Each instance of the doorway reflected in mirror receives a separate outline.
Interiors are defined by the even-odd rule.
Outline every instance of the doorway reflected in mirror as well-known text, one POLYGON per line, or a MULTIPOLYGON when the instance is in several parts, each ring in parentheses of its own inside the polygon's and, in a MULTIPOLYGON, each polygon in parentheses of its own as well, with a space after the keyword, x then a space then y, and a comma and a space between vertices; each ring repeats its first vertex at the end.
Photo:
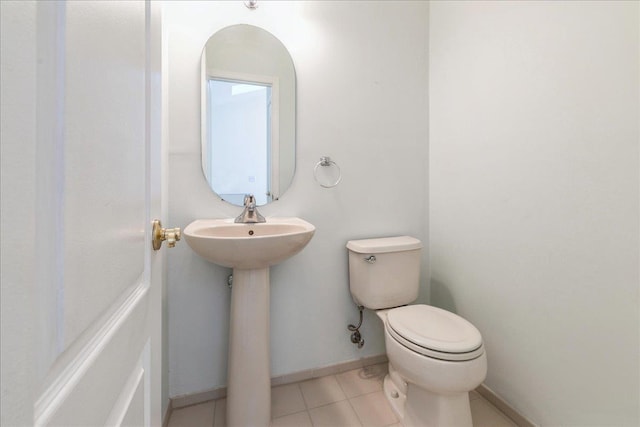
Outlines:
POLYGON ((201 97, 202 169, 210 188, 222 199, 237 206, 242 206, 244 194, 254 194, 258 206, 278 199, 289 187, 295 171, 295 151, 296 77, 292 59, 284 45, 273 34, 254 26, 241 24, 223 28, 209 38, 203 50, 201 64, 201 97))

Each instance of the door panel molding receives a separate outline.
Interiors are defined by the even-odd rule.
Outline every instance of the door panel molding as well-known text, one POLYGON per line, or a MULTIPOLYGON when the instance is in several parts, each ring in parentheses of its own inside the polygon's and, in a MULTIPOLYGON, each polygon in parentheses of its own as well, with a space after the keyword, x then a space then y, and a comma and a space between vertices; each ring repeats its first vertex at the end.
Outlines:
POLYGON ((67 361, 63 354, 56 362, 54 368, 49 376, 54 378, 53 382, 41 393, 34 405, 34 417, 36 426, 47 425, 65 401, 94 365, 98 358, 102 357, 114 338, 132 318, 132 314, 147 295, 150 286, 141 277, 124 301, 119 302, 113 306, 105 316, 95 323, 97 332, 87 331, 88 341, 79 350, 73 345, 64 353, 74 355, 72 361, 67 361), (55 367, 60 365, 64 367, 61 372, 57 373, 55 367))
POLYGON ((136 365, 130 375, 105 424, 107 426, 136 425, 150 425, 149 420, 149 409, 148 400, 149 396, 150 352, 150 341, 147 341, 136 365), (145 403, 137 406, 133 404, 135 399, 142 399, 145 403), (142 414, 134 412, 136 408, 143 408, 142 414))

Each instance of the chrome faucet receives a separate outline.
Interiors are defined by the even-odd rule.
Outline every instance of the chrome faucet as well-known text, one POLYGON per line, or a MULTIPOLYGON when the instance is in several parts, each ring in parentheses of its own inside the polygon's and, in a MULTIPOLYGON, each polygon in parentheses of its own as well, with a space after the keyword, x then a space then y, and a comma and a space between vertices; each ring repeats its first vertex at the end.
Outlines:
POLYGON ((251 194, 247 194, 244 198, 244 210, 239 216, 235 218, 235 223, 257 223, 266 222, 266 220, 258 211, 256 206, 255 197, 251 194))

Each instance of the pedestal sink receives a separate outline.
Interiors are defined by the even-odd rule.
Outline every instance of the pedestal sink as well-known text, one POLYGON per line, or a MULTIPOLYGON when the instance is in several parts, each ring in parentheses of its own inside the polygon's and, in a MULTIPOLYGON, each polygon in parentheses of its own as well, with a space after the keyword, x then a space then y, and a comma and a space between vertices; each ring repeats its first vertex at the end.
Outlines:
POLYGON ((283 261, 301 251, 311 239, 315 231, 313 225, 299 218, 284 218, 267 218, 267 222, 254 224, 234 223, 234 219, 214 219, 196 220, 185 228, 183 234, 189 246, 201 257, 216 264, 233 268, 233 281, 230 316, 227 404, 227 425, 232 426, 269 426, 271 402, 270 395, 269 317, 269 267, 283 261))

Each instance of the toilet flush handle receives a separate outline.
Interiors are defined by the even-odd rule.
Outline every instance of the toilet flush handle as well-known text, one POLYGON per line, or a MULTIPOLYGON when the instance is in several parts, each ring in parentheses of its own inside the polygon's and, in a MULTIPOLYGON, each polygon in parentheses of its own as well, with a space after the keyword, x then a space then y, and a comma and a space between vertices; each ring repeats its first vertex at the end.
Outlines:
POLYGON ((365 261, 371 264, 375 263, 376 261, 376 257, 374 255, 370 255, 370 256, 364 258, 365 261))

